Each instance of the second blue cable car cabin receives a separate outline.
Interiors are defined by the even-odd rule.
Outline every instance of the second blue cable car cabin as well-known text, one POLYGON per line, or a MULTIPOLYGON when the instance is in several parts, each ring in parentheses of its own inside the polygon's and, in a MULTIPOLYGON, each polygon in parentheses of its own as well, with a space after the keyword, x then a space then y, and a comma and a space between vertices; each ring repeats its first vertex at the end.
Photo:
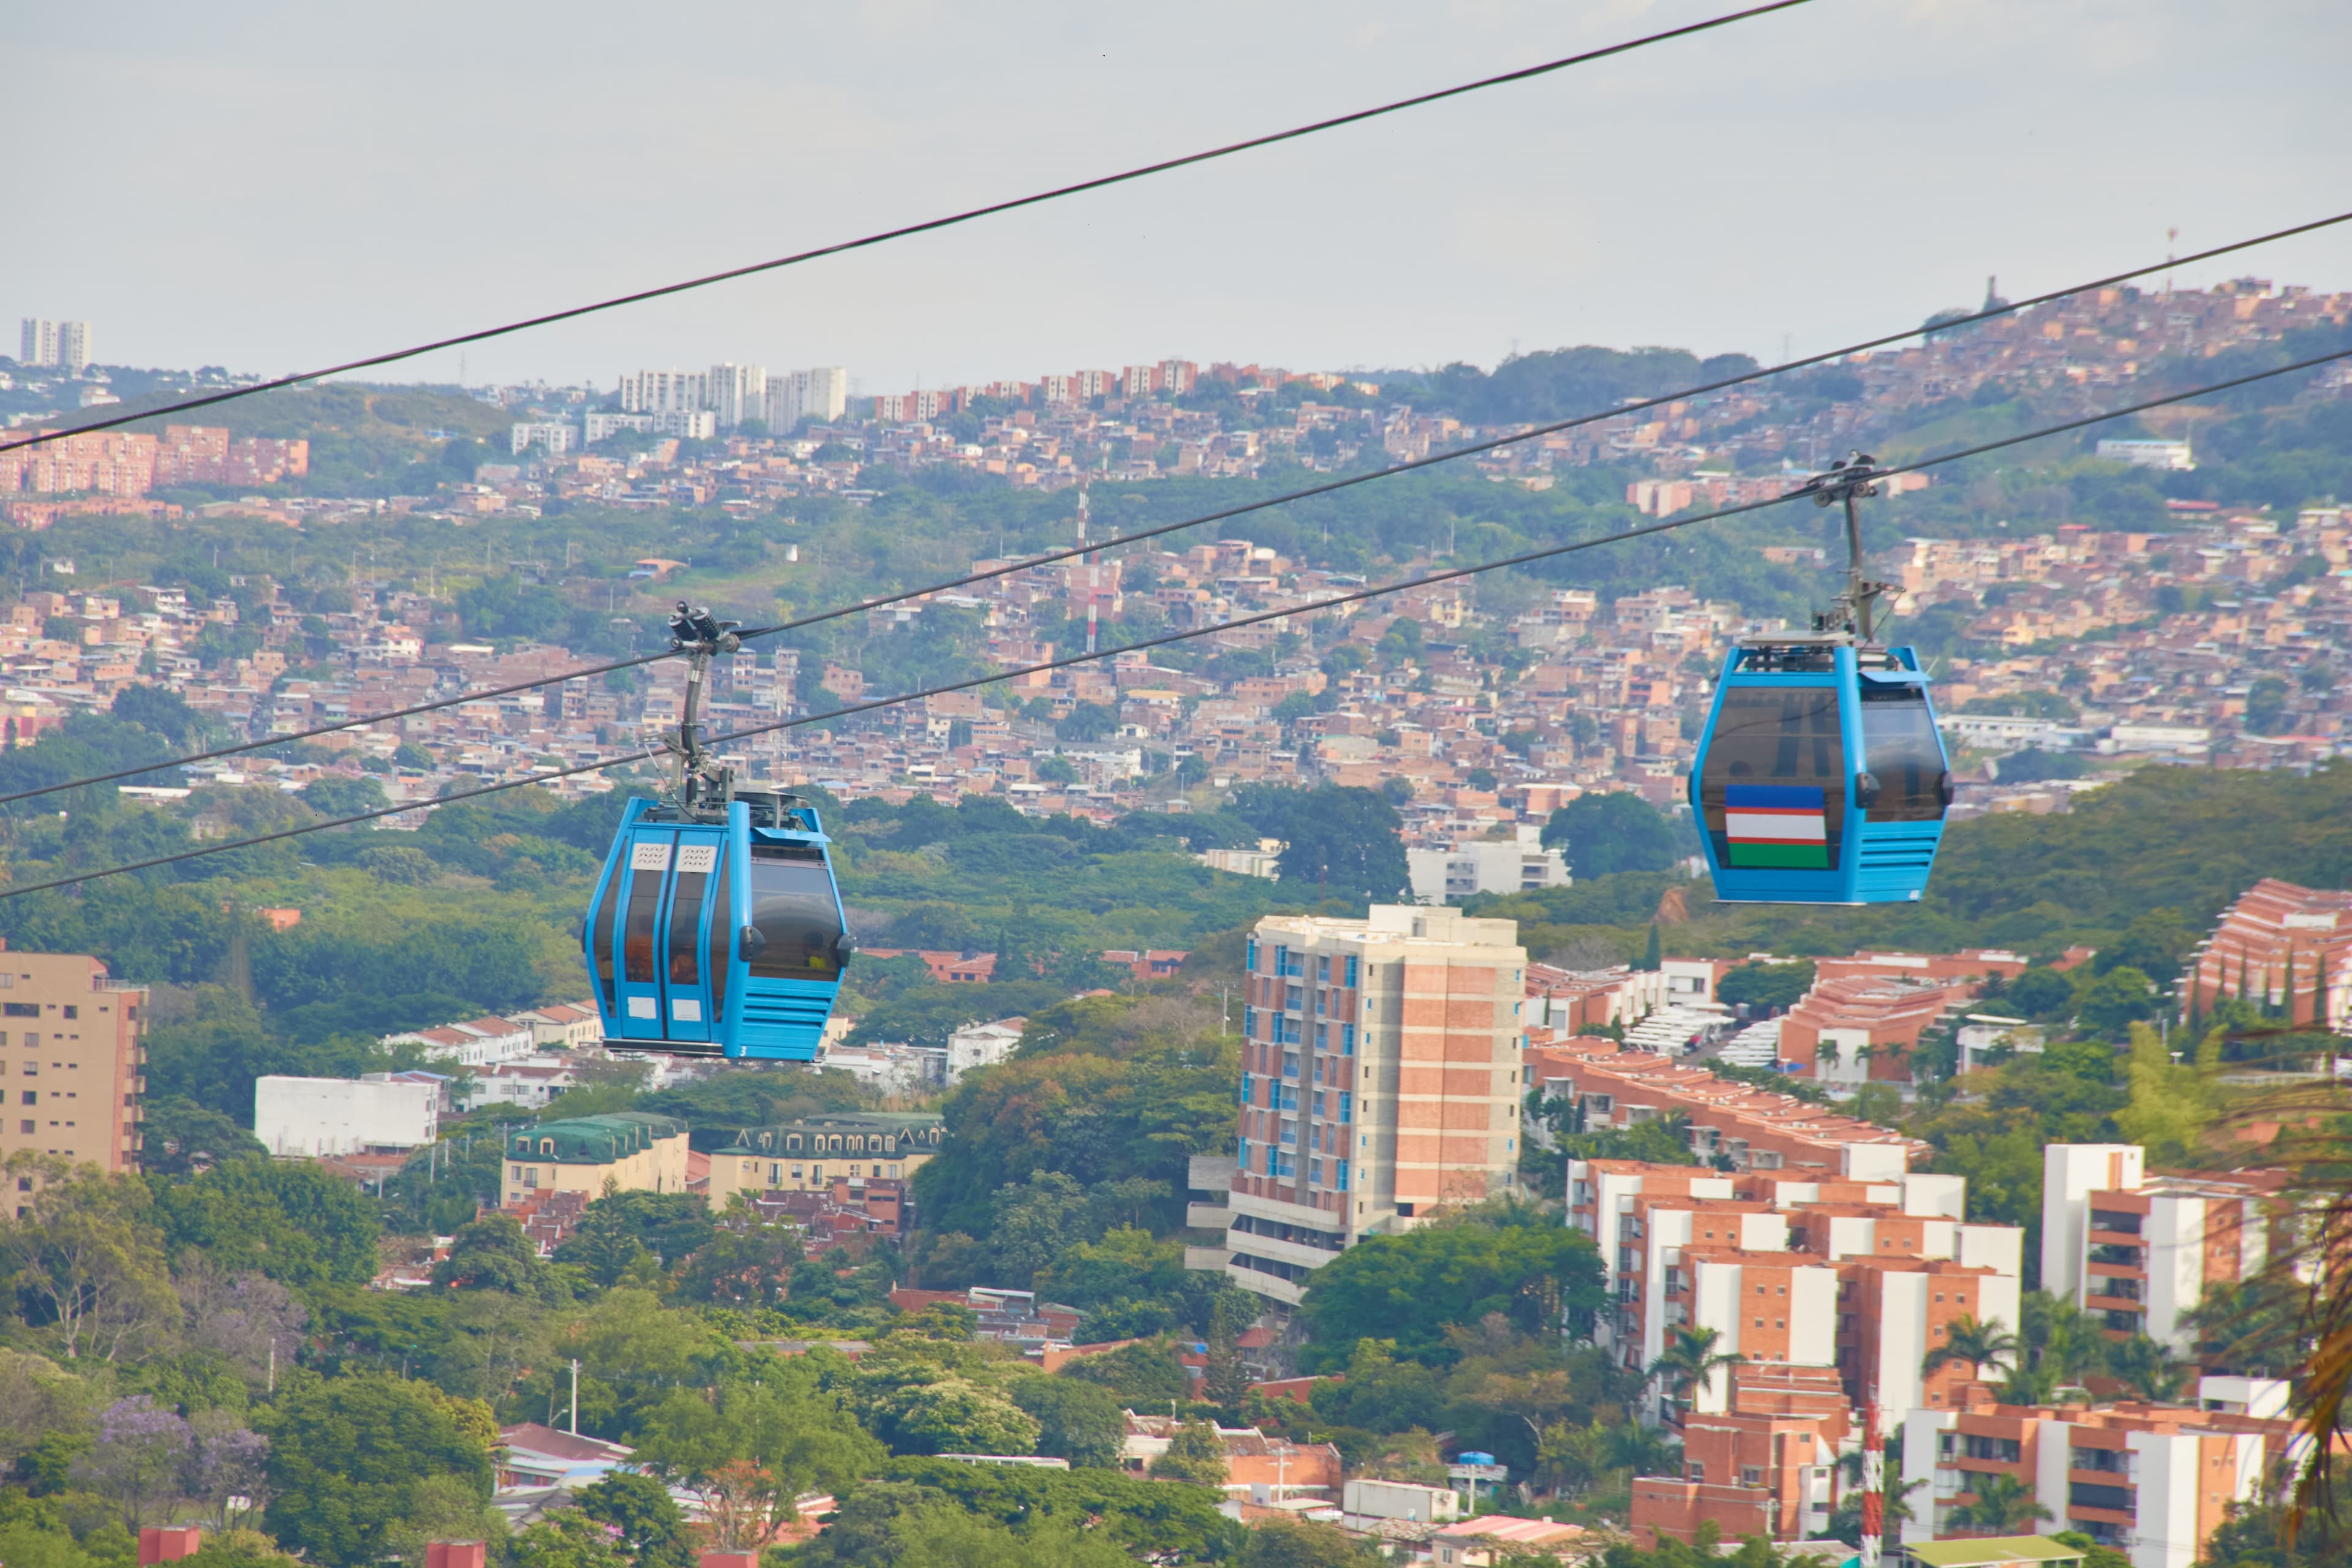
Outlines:
POLYGON ((1953 793, 1952 776, 1916 650, 1871 645, 1842 631, 1743 639, 1727 656, 1690 775, 1690 802, 1717 897, 1727 901, 1852 904, 1916 901, 1924 895, 1953 793))
POLYGON ((607 1040, 612 1047, 676 1053, 803 1061, 814 1059, 851 951, 819 814, 796 797, 768 792, 734 792, 721 816, 640 798, 628 805, 583 927, 583 947, 607 1040))

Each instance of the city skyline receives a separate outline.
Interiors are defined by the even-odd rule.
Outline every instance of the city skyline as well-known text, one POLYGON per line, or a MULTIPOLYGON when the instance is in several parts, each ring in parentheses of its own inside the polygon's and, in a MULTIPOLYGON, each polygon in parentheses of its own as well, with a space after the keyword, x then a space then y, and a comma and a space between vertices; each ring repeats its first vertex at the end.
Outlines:
MULTIPOLYGON (((467 352, 469 381, 608 381, 617 365, 755 361, 853 365, 867 391, 991 379, 1027 364, 1244 358, 1337 370, 1399 368, 1587 342, 1777 354, 1821 348, 1979 298, 1989 273, 2014 294, 2157 258, 2175 226, 2183 250, 2304 218, 2346 114, 2324 89, 2324 47, 2279 54, 2222 16, 2173 5, 2069 14, 1927 5, 1896 16, 1812 7, 1227 163, 467 352), (2157 104, 2197 102, 2208 112, 2195 141, 2133 151, 2157 104)), ((286 174, 268 225, 189 181, 128 205, 73 205, 0 268, 0 306, 101 323, 110 360, 281 371, 851 235, 1696 19, 1708 9, 1680 5, 1607 7, 1575 18, 1384 10, 1258 20, 1243 52, 1227 27, 1070 17, 1014 36, 905 12, 735 20, 705 35, 628 40, 635 111, 595 113, 621 85, 604 61, 623 24, 593 7, 562 34, 475 22, 475 47, 436 61, 448 100, 415 99, 410 43, 341 20, 280 35, 252 20, 205 34, 163 10, 137 11, 100 46, 73 17, 37 19, 24 42, 31 88, 5 111, 21 143, 38 150, 101 58, 114 62, 79 134, 85 155, 131 158, 166 117, 184 153, 225 168, 266 158, 286 174), (483 146, 543 147, 559 156, 480 159, 483 146), (551 233, 535 213, 578 214, 551 233)), ((2352 239, 2326 235, 2184 274, 2184 287, 2247 272, 2335 288, 2352 279, 2352 239)), ((459 371, 452 353, 389 374, 446 383, 459 371)), ((2340 15, 2298 5, 2306 37, 2342 33, 2340 15)))

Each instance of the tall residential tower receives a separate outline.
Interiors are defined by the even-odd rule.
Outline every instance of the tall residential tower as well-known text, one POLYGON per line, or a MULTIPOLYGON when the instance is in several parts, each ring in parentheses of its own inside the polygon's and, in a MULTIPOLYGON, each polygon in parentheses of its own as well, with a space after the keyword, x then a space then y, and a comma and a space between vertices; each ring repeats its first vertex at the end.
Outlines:
POLYGON ((1274 916, 1261 921, 1248 945, 1238 1168, 1232 1181, 1224 1268, 1234 1282, 1286 1304, 1302 1300, 1307 1275, 1365 1236, 1404 1229, 1439 1209, 1517 1191, 1522 1092, 1520 1015, 1527 962, 1512 921, 1475 920, 1448 909, 1375 905, 1366 920, 1274 916))

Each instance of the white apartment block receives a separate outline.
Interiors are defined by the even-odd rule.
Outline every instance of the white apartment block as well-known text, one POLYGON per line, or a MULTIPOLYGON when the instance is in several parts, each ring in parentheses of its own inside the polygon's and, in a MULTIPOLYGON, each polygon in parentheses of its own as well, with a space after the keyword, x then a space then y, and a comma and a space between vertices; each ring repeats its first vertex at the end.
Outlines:
POLYGON ((642 414, 590 412, 583 416, 583 441, 590 447, 622 429, 652 433, 654 426, 653 416, 642 414))
POLYGON ((1414 900, 1424 904, 1451 903, 1477 893, 1513 893, 1544 888, 1570 886, 1571 879, 1560 851, 1541 846, 1539 826, 1520 826, 1512 838, 1467 840, 1448 848, 1408 849, 1406 859, 1414 900))
POLYGON ((1402 1229, 1444 1207, 1516 1191, 1522 1091, 1519 1045, 1526 959, 1512 921, 1474 920, 1453 910, 1374 905, 1366 920, 1274 916, 1261 921, 1248 945, 1239 1141, 1223 1266, 1233 1281, 1285 1305, 1303 1300, 1306 1276, 1364 1236, 1402 1229))
POLYGON ((709 406, 709 372, 687 372, 671 369, 641 371, 622 377, 618 393, 624 412, 652 415, 676 411, 701 411, 709 406))
POLYGON ((1989 1475, 2015 1478, 2050 1515, 2031 1526, 2035 1534, 2079 1531, 2127 1555, 2133 1568, 2189 1568, 2231 1505, 2261 1496, 2266 1469, 2286 1455, 2294 1440, 2284 1412, 2287 1386, 2283 1381, 2200 1378, 2196 1401, 2181 1405, 2116 1409, 1979 1405, 1966 1410, 1911 1408, 1902 1423, 1901 1484, 1926 1483, 1911 1497, 1912 1518, 1900 1527, 1905 1545, 1955 1537, 1948 1515, 1989 1475))
POLYGON ((551 422, 524 422, 510 426, 510 452, 517 456, 536 447, 551 456, 561 456, 573 450, 577 432, 569 424, 551 422))
POLYGON ((1023 1038, 1026 1019, 1016 1017, 984 1023, 969 1023, 950 1033, 944 1052, 943 1071, 945 1084, 951 1088, 971 1070, 1003 1062, 1010 1057, 1023 1038))
POLYGON ((712 365, 706 377, 706 407, 720 428, 731 429, 749 420, 766 420, 769 377, 764 366, 727 363, 712 365))
POLYGON ((2149 1173, 2144 1169, 2144 1151, 2137 1145, 2053 1145, 2045 1147, 2042 1288, 2102 1315, 2105 1328, 2122 1333, 2144 1332, 2184 1352, 2193 1351, 2194 1331, 2183 1322, 2211 1284, 2242 1280, 2261 1269, 2268 1258, 2275 1184, 2260 1172, 2227 1175, 2149 1173))
MULTIPOLYGON (((1569 1225, 1594 1236, 1612 1307, 1596 1321, 1595 1342, 1631 1370, 1649 1366, 1684 1326, 1715 1330, 1717 1349, 1761 1362, 1836 1369, 1853 1394, 1873 1388, 1890 1410, 1941 1403, 1959 1371, 1937 1374, 1932 1392, 1919 1368, 1928 1350, 1958 1318, 2019 1325, 2022 1230, 1964 1223, 1965 1179, 1922 1173, 1826 1182, 1786 1181, 1768 1173, 1717 1173, 1701 1168, 1579 1160, 1570 1164, 1569 1225)), ((1727 1408, 1728 1383, 1719 1374, 1694 1394, 1696 1413, 1721 1414, 1727 1408)))
POLYGON ((90 327, 87 321, 27 318, 21 321, 19 363, 28 367, 58 367, 77 374, 89 367, 94 358, 90 327))
POLYGON ((783 435, 807 418, 827 424, 840 419, 847 410, 848 375, 844 366, 809 368, 772 376, 767 379, 767 422, 772 434, 783 435))
POLYGON ((709 410, 667 410, 652 416, 655 432, 662 437, 705 440, 714 438, 718 429, 717 416, 709 410))
POLYGON ((440 1102, 446 1085, 430 1078, 406 1079, 374 1073, 355 1080, 265 1075, 256 1081, 255 1134, 273 1155, 311 1157, 413 1149, 436 1142, 440 1102))

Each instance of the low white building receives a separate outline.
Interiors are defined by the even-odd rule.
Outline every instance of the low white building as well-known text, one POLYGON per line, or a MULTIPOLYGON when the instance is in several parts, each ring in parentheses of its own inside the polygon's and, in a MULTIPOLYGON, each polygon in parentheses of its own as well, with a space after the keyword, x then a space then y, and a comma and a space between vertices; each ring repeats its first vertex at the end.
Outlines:
POLYGON ((1542 847, 1539 827, 1523 825, 1516 828, 1511 837, 1462 841, 1447 848, 1407 849, 1408 869, 1414 900, 1425 904, 1444 904, 1478 893, 1514 893, 1544 888, 1570 886, 1571 879, 1560 850, 1542 847))
POLYGON ((1272 879, 1277 877, 1279 856, 1286 845, 1279 839, 1261 838, 1256 848, 1210 848, 1194 858, 1212 868, 1234 874, 1272 879))
POLYGON ((509 1104, 530 1110, 542 1109, 578 1083, 577 1065, 569 1059, 550 1056, 536 1056, 517 1060, 497 1063, 473 1075, 467 1102, 468 1110, 487 1104, 509 1104))
POLYGON ((429 1029, 392 1034, 381 1038, 386 1047, 411 1043, 422 1047, 425 1057, 458 1067, 481 1068, 531 1056, 536 1048, 533 1026, 491 1016, 429 1029))
POLYGON ((1370 1531, 1388 1520, 1428 1524, 1453 1521, 1462 1516, 1462 1497, 1450 1487, 1365 1478, 1343 1482, 1341 1523, 1351 1531, 1370 1531))
POLYGON ((854 1078, 886 1093, 913 1093, 940 1079, 940 1049, 891 1042, 880 1042, 859 1046, 827 1044, 816 1065, 845 1070, 854 1078))
POLYGON ((592 1000, 571 1004, 551 1004, 509 1016, 509 1022, 530 1028, 534 1042, 538 1047, 576 1050, 602 1044, 604 1039, 601 1018, 592 1000))
POLYGON ((2184 440, 2140 439, 2099 439, 2095 452, 2100 459, 2124 462, 2132 466, 2169 470, 2187 471, 2195 469, 2191 443, 2184 440))
POLYGON ((2002 1058, 1990 1053, 2038 1054, 2043 1050, 2046 1031, 2021 1019, 1990 1014, 1969 1014, 1956 1033, 1959 1053, 1958 1071, 1970 1072, 2002 1058))
POLYGON ((357 1080, 268 1075, 256 1080, 255 1134, 274 1156, 315 1157, 407 1150, 435 1142, 446 1084, 425 1074, 372 1074, 357 1080))
POLYGON ((966 1072, 983 1067, 995 1065, 1006 1059, 1022 1040, 1026 1020, 1022 1016, 984 1023, 968 1024, 952 1032, 948 1038, 944 1062, 944 1081, 950 1088, 958 1083, 966 1072))

